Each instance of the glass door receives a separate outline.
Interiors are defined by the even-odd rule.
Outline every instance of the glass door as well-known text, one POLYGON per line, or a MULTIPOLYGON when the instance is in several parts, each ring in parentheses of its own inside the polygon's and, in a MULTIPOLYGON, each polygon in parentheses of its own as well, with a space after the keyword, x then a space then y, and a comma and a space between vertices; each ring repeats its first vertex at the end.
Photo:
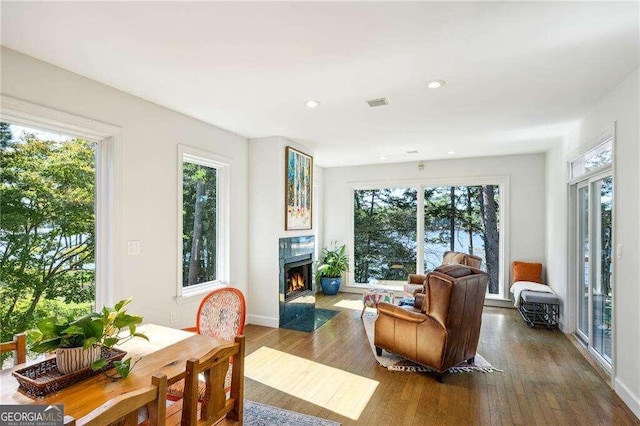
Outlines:
POLYGON ((613 178, 609 176, 592 182, 593 205, 592 203, 593 217, 592 229, 593 239, 592 316, 592 348, 610 364, 612 352, 611 338, 612 330, 612 291, 613 287, 612 272, 612 218, 613 178))
POLYGON ((589 248, 589 188, 588 183, 584 183, 578 186, 577 207, 578 216, 577 219, 578 234, 577 249, 577 262, 578 268, 577 275, 578 295, 577 299, 578 309, 578 320, 577 329, 578 335, 587 343, 589 338, 589 295, 590 291, 589 248))
POLYGON ((607 369, 611 368, 612 356, 612 316, 613 312, 612 299, 613 284, 612 265, 613 239, 612 215, 613 211, 613 177, 609 175, 599 175, 577 184, 576 227, 577 239, 576 243, 577 267, 576 281, 577 289, 577 334, 588 347, 590 353, 607 369))

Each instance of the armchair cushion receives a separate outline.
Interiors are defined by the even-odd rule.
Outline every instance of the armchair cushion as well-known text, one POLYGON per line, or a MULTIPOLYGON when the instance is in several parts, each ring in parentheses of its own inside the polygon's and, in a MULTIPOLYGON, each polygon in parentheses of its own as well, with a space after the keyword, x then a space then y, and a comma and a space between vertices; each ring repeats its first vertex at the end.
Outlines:
POLYGON ((434 269, 434 271, 440 272, 444 274, 448 275, 454 278, 458 278, 469 275, 472 273, 471 269, 458 264, 445 264, 447 265, 442 265, 434 269))

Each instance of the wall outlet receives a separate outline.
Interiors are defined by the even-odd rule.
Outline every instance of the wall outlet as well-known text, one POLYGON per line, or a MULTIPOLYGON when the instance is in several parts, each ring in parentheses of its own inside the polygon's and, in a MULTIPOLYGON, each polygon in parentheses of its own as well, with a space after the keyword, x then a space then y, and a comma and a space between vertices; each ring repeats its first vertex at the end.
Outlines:
POLYGON ((130 255, 139 255, 140 253, 140 241, 128 241, 127 246, 127 254, 130 255))
POLYGON ((170 312, 170 322, 171 324, 175 324, 177 321, 177 316, 176 312, 170 312))

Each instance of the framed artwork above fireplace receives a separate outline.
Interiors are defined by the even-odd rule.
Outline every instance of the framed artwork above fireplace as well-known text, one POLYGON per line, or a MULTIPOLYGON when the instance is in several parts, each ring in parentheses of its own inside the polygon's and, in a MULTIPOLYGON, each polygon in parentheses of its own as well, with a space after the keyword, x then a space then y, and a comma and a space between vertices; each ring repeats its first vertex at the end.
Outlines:
POLYGON ((312 228, 312 207, 313 169, 313 158, 289 146, 286 147, 285 158, 286 167, 285 174, 285 230, 308 230, 312 228))

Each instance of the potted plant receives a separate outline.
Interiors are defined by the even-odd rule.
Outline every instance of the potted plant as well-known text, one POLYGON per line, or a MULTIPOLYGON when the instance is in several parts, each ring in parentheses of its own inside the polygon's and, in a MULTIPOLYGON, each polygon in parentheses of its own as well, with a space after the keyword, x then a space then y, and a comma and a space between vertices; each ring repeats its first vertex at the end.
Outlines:
POLYGON ((333 249, 323 248, 321 260, 319 261, 316 273, 316 277, 320 279, 322 289, 324 294, 331 295, 336 295, 340 287, 343 273, 349 271, 349 259, 347 254, 345 245, 342 245, 333 249))
MULTIPOLYGON (((95 312, 76 319, 60 319, 56 317, 49 317, 37 322, 37 329, 26 332, 32 344, 30 350, 40 353, 56 351, 56 364, 60 372, 67 374, 91 366, 94 371, 100 370, 107 365, 107 361, 102 358, 102 347, 110 348, 135 337, 139 337, 149 340, 144 334, 136 332, 136 326, 142 322, 143 317, 127 314, 124 308, 131 302, 131 298, 119 302, 112 308, 104 307, 100 313, 95 312)), ((120 377, 126 378, 131 369, 131 358, 114 361, 114 366, 120 377)))

